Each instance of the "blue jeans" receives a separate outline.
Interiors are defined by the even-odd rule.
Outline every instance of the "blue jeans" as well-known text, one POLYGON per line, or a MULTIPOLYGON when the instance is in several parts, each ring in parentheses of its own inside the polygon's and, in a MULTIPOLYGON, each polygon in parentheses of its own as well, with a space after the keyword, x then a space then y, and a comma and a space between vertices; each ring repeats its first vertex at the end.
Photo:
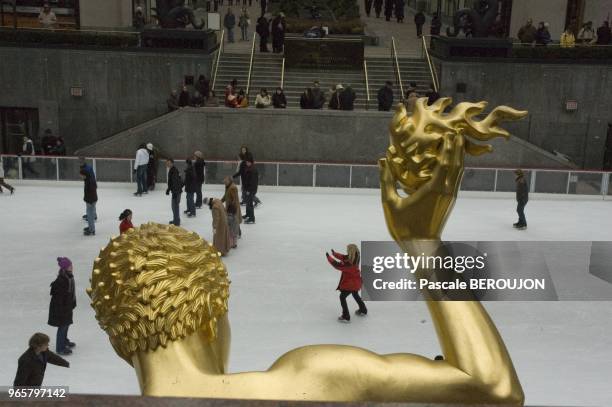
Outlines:
POLYGON ((179 207, 181 196, 180 192, 179 194, 172 194, 171 204, 173 215, 173 224, 177 226, 180 226, 180 209, 179 207))
POLYGON ((86 203, 86 215, 88 224, 88 228, 90 232, 95 232, 95 218, 97 217, 96 208, 96 202, 92 202, 94 203, 86 203))
POLYGON ((56 352, 62 352, 66 349, 68 341, 67 337, 67 333, 69 328, 69 325, 62 325, 64 326, 59 326, 57 329, 56 340, 56 352))
POLYGON ((517 207, 517 212, 519 217, 518 224, 522 226, 527 226, 526 218, 524 213, 524 209, 527 203, 528 202, 518 202, 517 207))
POLYGON ((194 198, 195 196, 195 192, 187 192, 186 195, 187 211, 191 214, 195 215, 196 214, 196 210, 194 198))
POLYGON ((136 179, 137 183, 137 193, 140 194, 148 190, 147 183, 147 165, 141 165, 137 167, 136 179))

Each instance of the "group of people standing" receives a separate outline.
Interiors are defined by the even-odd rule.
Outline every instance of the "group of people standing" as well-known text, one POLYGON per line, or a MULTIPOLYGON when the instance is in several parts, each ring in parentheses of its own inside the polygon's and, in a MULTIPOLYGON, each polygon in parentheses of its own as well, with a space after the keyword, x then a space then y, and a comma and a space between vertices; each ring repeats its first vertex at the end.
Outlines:
MULTIPOLYGON (((612 33, 610 28, 609 21, 605 20, 602 24, 595 32, 592 21, 585 22, 579 30, 574 30, 571 25, 567 26, 561 35, 559 41, 559 45, 563 48, 574 48, 576 44, 587 45, 610 45, 612 38, 612 33), (577 32, 577 37, 574 33, 577 32)), ((537 29, 533 24, 533 20, 531 18, 518 30, 517 37, 522 44, 528 45, 545 46, 553 42, 549 29, 549 23, 543 21, 538 23, 537 29)))
POLYGON ((188 83, 187 80, 183 84, 179 93, 175 88, 167 99, 168 113, 184 107, 218 107, 218 101, 215 93, 210 86, 210 80, 204 75, 200 75, 196 83, 188 83))
MULTIPOLYGON (((402 103, 405 105, 406 109, 409 114, 413 113, 415 108, 416 102, 420 97, 425 97, 428 99, 427 104, 431 105, 437 101, 440 97, 440 95, 433 84, 430 84, 427 90, 424 94, 420 94, 418 91, 416 82, 410 82, 408 88, 405 93, 402 103)), ((378 111, 388 111, 392 108, 394 101, 393 83, 391 81, 387 81, 384 86, 380 88, 377 95, 378 105, 378 111)))
POLYGON ((329 92, 330 94, 329 99, 327 99, 324 91, 322 90, 318 81, 314 81, 312 87, 307 87, 300 97, 300 107, 303 109, 323 109, 325 105, 326 101, 328 101, 328 108, 332 110, 353 110, 356 98, 356 94, 350 85, 343 86, 342 84, 338 84, 332 87, 329 92))
POLYGON ((369 18, 373 7, 376 15, 376 18, 380 18, 384 6, 384 14, 386 21, 390 21, 394 15, 398 23, 402 23, 404 19, 406 2, 405 0, 365 0, 365 8, 366 14, 369 18))

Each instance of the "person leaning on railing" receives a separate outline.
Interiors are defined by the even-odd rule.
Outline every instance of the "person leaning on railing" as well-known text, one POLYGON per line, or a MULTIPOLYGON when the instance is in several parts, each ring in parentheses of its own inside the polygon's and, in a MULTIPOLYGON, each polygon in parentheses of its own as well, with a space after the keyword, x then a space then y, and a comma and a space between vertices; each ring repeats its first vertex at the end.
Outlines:
POLYGON ((43 28, 49 28, 47 29, 55 28, 57 24, 57 18, 55 13, 51 9, 49 3, 45 2, 41 11, 38 17, 40 23, 43 28))
POLYGON ((551 36, 548 28, 549 24, 546 22, 541 22, 538 24, 538 28, 535 35, 535 41, 536 45, 541 46, 545 46, 550 43, 552 42, 551 36))
POLYGON ((595 40, 596 45, 609 45, 611 41, 612 37, 612 34, 609 23, 607 20, 603 22, 602 26, 599 27, 596 34, 596 42, 595 40))

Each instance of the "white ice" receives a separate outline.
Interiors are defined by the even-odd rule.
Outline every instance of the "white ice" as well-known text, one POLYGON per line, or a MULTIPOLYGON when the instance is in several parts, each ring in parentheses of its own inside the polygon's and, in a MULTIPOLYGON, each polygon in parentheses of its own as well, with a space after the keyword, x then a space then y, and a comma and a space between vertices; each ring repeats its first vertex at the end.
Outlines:
MULTIPOLYGON (((243 226, 243 239, 225 260, 231 279, 230 319, 232 324, 231 372, 265 369, 280 355, 293 348, 307 344, 336 343, 360 346, 380 353, 411 352, 431 357, 441 353, 424 303, 370 302, 368 318, 353 318, 352 324, 339 324, 336 319, 340 312, 336 288, 338 274, 327 265, 323 254, 331 248, 342 250, 347 243, 365 240, 389 240, 377 190, 361 190, 262 188, 260 195, 265 204, 256 210, 257 224, 243 226)), ((96 237, 82 237, 84 207, 81 183, 28 182, 16 184, 16 195, 0 194, 0 308, 0 385, 12 385, 18 356, 26 349, 29 336, 36 331, 46 332, 55 342, 55 329, 47 325, 50 283, 57 276, 56 256, 67 256, 73 260, 78 291, 77 306, 68 337, 77 343, 70 369, 48 366, 45 385, 68 385, 73 393, 140 394, 134 370, 114 353, 105 334, 97 325, 85 291, 95 256, 118 231, 118 215, 125 207, 133 210, 135 224, 150 221, 165 223, 170 219, 170 202, 161 189, 141 198, 132 197, 134 186, 100 183, 96 237)), ((490 302, 485 305, 502 334, 515 365, 529 405, 612 405, 612 308, 609 302, 490 302)), ((612 240, 611 202, 605 200, 534 198, 527 205, 528 231, 516 231, 510 226, 515 220, 515 202, 510 194, 465 194, 459 197, 443 238, 450 240, 612 240)), ((183 219, 183 226, 210 240, 211 218, 208 209, 199 211, 196 219, 183 219)), ((220 186, 205 186, 205 196, 221 196, 220 186)))

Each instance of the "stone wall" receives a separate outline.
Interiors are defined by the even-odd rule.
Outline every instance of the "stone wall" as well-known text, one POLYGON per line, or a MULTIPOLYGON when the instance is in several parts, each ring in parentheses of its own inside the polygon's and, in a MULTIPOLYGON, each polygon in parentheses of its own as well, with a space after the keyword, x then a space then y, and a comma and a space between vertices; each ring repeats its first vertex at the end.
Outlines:
POLYGON ((482 59, 474 62, 458 61, 437 61, 441 86, 441 94, 454 97, 455 102, 485 100, 492 106, 504 104, 520 109, 529 111, 529 116, 520 122, 510 124, 506 126, 518 137, 549 151, 555 150, 567 155, 578 165, 587 169, 602 169, 608 122, 612 122, 612 65, 597 65, 544 63, 512 61, 487 61, 482 59), (577 111, 566 111, 566 103, 569 99, 578 102, 577 111), (457 83, 463 83, 467 85, 466 93, 457 93, 457 83))
POLYGON ((166 101, 170 90, 177 87, 185 75, 209 74, 213 57, 199 53, 184 53, 150 52, 142 50, 127 51, 115 50, 83 50, 65 49, 0 47, 0 107, 35 108, 39 110, 40 135, 47 127, 65 138, 68 153, 167 112, 166 101), (72 97, 69 92, 72 86, 83 87, 84 97, 72 97))
MULTIPOLYGON (((221 108, 185 108, 118 134, 76 152, 82 155, 104 157, 132 157, 140 143, 152 142, 168 155, 177 158, 187 157, 197 150, 202 150, 208 159, 235 160, 241 144, 248 145, 258 161, 344 162, 367 164, 375 164, 377 159, 384 156, 389 143, 388 128, 392 113, 372 111, 321 111, 290 109, 248 109, 244 110, 221 108)), ((467 158, 466 165, 475 166, 508 167, 520 166, 544 168, 555 168, 566 167, 565 163, 522 140, 514 137, 507 141, 502 139, 492 141, 496 153, 467 158)))

